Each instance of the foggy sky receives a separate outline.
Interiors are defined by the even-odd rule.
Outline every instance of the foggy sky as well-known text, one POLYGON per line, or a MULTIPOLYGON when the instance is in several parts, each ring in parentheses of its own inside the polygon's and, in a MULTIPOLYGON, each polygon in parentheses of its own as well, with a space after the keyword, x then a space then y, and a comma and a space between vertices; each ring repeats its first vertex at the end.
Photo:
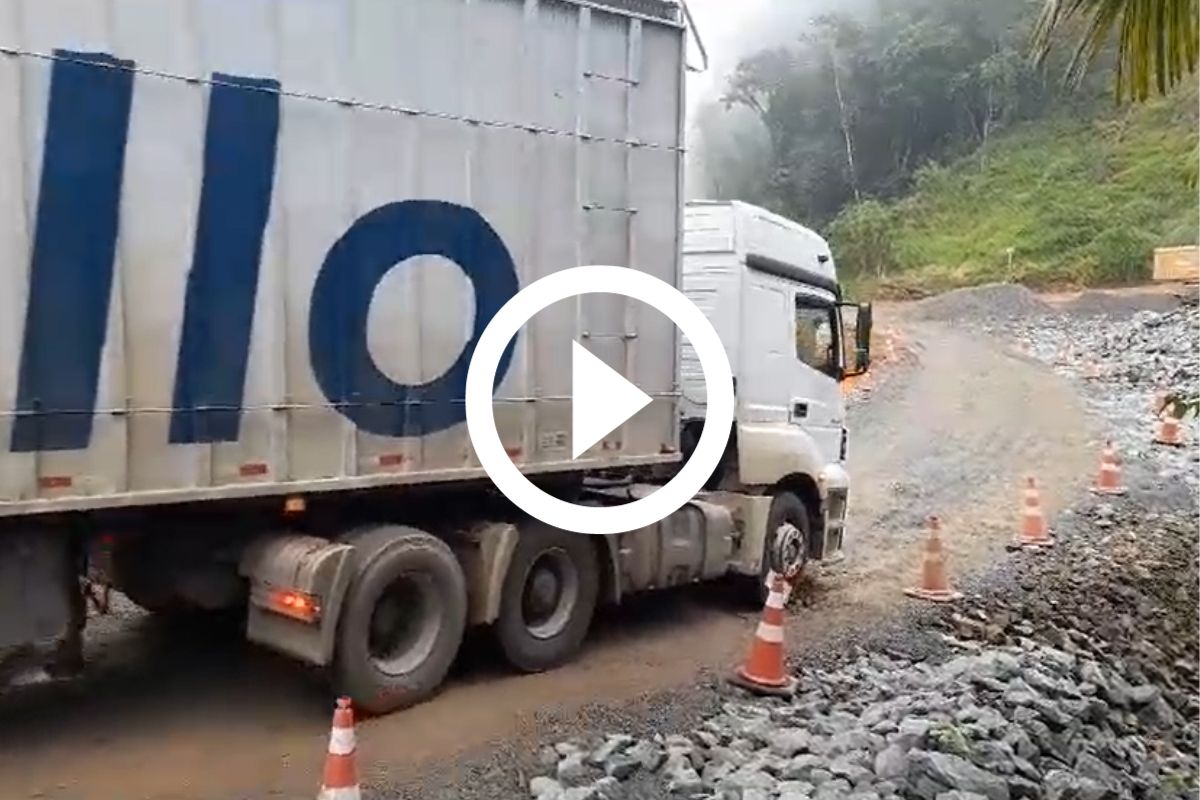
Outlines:
MULTIPOLYGON (((723 89, 727 77, 734 69, 741 58, 763 49, 780 45, 795 40, 810 19, 822 10, 842 4, 832 0, 687 0, 711 59, 708 72, 701 74, 691 74, 688 81, 687 94, 689 116, 705 100, 715 99, 723 89)), ((691 63, 698 65, 701 61, 693 45, 690 49, 691 63)))

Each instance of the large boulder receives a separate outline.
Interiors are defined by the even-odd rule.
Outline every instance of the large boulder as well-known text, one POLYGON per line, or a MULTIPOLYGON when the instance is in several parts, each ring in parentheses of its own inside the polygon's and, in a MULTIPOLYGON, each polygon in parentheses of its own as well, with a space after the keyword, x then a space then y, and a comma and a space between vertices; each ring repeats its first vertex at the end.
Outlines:
POLYGON ((952 754, 917 750, 909 753, 907 777, 909 783, 923 800, 936 800, 937 795, 949 790, 960 790, 983 795, 990 800, 1011 800, 1007 781, 1002 777, 982 769, 963 758, 952 754))

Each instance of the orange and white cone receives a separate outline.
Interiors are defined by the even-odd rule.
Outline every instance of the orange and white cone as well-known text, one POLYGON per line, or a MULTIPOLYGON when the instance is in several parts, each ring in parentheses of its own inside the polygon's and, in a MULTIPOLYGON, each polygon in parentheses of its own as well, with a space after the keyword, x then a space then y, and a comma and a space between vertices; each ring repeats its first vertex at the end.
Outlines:
POLYGON ((1021 523, 1019 535, 1014 544, 1014 548, 1029 549, 1036 549, 1052 547, 1056 544, 1049 532, 1047 522, 1041 507, 1039 490, 1035 478, 1031 476, 1026 478, 1021 514, 1021 523))
POLYGON ((1160 388, 1155 390, 1152 399, 1152 413, 1157 417, 1161 416, 1167 408, 1168 391, 1160 388))
POLYGON ((963 596, 951 587, 948 579, 941 537, 941 525, 940 518, 932 514, 928 519, 928 535, 925 545, 920 585, 904 590, 907 595, 924 600, 938 602, 951 602, 963 596))
POLYGON ((1180 422, 1175 414, 1174 405, 1166 408, 1166 413, 1161 416, 1156 433, 1153 440, 1155 444, 1179 447, 1184 445, 1182 436, 1180 422))
POLYGON ((1126 493, 1126 489, 1122 483, 1120 468, 1116 454, 1111 441, 1107 441, 1103 451, 1099 472, 1092 490, 1094 493, 1108 495, 1122 495, 1126 493))
POLYGON ((344 697, 337 700, 337 707, 334 713, 327 757, 325 762, 321 789, 316 800, 361 800, 361 791, 358 783, 355 759, 356 741, 353 713, 350 699, 344 697))
POLYGON ((787 673, 784 661, 784 609, 792 586, 781 576, 773 573, 769 576, 770 590, 747 659, 730 680, 734 683, 756 694, 790 696, 795 692, 797 681, 787 673))

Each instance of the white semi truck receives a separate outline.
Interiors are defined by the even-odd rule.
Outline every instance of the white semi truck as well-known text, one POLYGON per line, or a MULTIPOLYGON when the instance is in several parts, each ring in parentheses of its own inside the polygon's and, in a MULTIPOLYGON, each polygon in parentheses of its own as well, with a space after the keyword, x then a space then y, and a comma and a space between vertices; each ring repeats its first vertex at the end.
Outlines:
MULTIPOLYGON (((665 0, 178 0, 14 0, 0 9, 0 677, 36 666, 62 676, 78 671, 90 608, 112 588, 152 612, 240 609, 248 639, 327 670, 336 688, 373 713, 406 707, 433 692, 444 678, 468 626, 489 626, 507 660, 520 670, 550 669, 577 651, 596 608, 636 592, 725 576, 793 569, 841 549, 848 487, 845 420, 838 381, 868 366, 869 314, 856 307, 848 326, 828 245, 804 227, 740 203, 682 203, 685 27, 676 4, 665 0), (589 263, 622 264, 678 286, 707 314, 725 343, 735 377, 736 419, 724 458, 704 493, 655 526, 605 537, 567 533, 525 517, 490 486, 467 437, 462 393, 475 343, 494 313, 524 285, 557 270, 589 263)), ((591 295, 543 310, 515 338, 496 375, 494 417, 509 456, 543 488, 580 503, 609 504, 653 491, 690 455, 705 415, 704 385, 694 357, 665 316, 619 296, 591 295), (653 398, 648 406, 578 459, 570 458, 571 342, 578 341, 653 398)))

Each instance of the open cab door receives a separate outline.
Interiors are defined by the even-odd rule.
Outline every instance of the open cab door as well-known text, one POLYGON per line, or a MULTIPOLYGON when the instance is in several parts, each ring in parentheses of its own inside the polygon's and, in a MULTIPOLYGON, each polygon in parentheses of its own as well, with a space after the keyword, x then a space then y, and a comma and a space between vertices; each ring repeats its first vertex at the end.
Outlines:
POLYGON ((873 311, 871 303, 842 302, 839 306, 842 323, 842 340, 845 344, 845 367, 843 371, 843 378, 859 376, 866 373, 869 369, 871 360, 870 347, 873 311))

